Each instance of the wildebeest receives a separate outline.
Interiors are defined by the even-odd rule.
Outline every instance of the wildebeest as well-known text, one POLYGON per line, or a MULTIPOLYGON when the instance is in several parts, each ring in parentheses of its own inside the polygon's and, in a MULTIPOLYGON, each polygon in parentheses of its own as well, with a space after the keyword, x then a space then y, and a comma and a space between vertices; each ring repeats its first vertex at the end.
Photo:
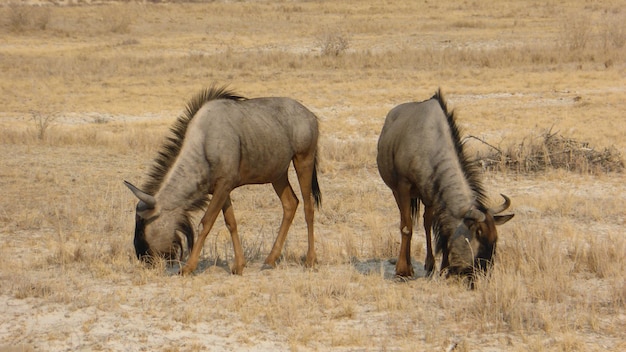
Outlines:
POLYGON ((435 264, 431 242, 431 227, 436 238, 436 253, 442 252, 441 270, 447 269, 449 273, 472 274, 475 269, 487 269, 495 252, 497 237, 496 225, 503 224, 511 219, 513 215, 496 215, 510 206, 510 199, 503 194, 504 204, 492 209, 486 206, 486 194, 481 182, 480 169, 465 152, 453 111, 449 110, 439 89, 432 98, 426 101, 401 104, 390 111, 386 118, 379 138, 377 160, 379 172, 383 180, 392 191, 400 212, 401 245, 399 257, 396 264, 396 275, 404 277, 413 276, 414 272, 411 264, 410 249, 413 226, 419 210, 419 201, 424 204, 424 225, 426 237, 427 251, 424 267, 428 275, 432 274, 435 264))
POLYGON ((273 267, 280 255, 299 202, 288 180, 288 168, 292 161, 301 189, 308 232, 308 249, 305 265, 312 266, 316 260, 314 244, 314 205, 320 205, 321 198, 316 169, 317 162, 318 118, 300 103, 288 98, 264 98, 246 99, 226 89, 213 86, 197 94, 187 105, 186 111, 171 128, 172 133, 161 149, 145 185, 140 189, 125 181, 125 183, 139 199, 136 209, 135 248, 138 258, 147 261, 156 256, 173 259, 179 251, 181 261, 183 252, 181 234, 185 236, 190 255, 180 274, 188 274, 196 269, 204 242, 221 210, 232 239, 234 252, 234 263, 231 269, 234 274, 241 274, 246 263, 239 237, 230 195, 232 190, 242 185, 271 183, 282 204, 283 218, 273 247, 264 264, 273 267), (205 207, 206 211, 201 220, 201 229, 196 242, 189 214, 205 207))

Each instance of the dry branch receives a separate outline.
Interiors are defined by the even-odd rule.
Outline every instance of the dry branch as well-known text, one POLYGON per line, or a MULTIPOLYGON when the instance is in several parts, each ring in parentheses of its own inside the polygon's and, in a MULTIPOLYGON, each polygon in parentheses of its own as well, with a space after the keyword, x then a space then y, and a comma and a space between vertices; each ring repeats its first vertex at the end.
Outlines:
POLYGON ((532 172, 543 171, 547 169, 563 169, 585 173, 610 172, 621 172, 624 168, 624 162, 618 150, 613 146, 599 150, 591 146, 586 142, 582 142, 559 135, 558 131, 553 133, 551 128, 538 136, 529 136, 523 139, 521 143, 503 148, 496 147, 488 143, 483 139, 473 136, 466 137, 466 139, 474 139, 489 147, 489 151, 477 154, 477 160, 484 168, 500 170, 506 169, 519 172, 532 172))

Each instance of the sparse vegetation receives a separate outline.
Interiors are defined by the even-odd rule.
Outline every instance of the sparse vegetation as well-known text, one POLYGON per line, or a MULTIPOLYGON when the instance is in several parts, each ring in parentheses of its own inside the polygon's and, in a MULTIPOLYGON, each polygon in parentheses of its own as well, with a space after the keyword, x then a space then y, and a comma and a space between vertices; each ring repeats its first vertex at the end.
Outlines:
POLYGON ((118 34, 125 34, 130 32, 130 28, 132 24, 132 19, 136 15, 134 7, 119 5, 115 5, 111 6, 108 6, 103 13, 103 18, 102 20, 108 28, 110 32, 118 34))
MULTIPOLYGON (((164 351, 236 350, 489 350, 535 351, 623 350, 626 307, 624 215, 626 184, 624 171, 626 87, 622 4, 611 1, 534 2, 505 0, 497 6, 453 1, 356 2, 190 1, 107 2, 72 1, 73 6, 0 5, 1 52, 0 57, 0 279, 0 350, 126 350, 131 346, 164 351), (277 269, 260 270, 281 220, 280 205, 271 186, 246 186, 233 191, 232 198, 248 265, 242 277, 229 274, 233 254, 229 233, 219 219, 207 240, 199 272, 189 277, 176 276, 178 265, 159 261, 151 268, 138 263, 132 244, 135 198, 122 184, 124 178, 140 185, 168 129, 190 96, 212 83, 225 84, 247 97, 290 96, 302 102, 320 117, 320 182, 325 204, 316 214, 316 246, 319 264, 313 271, 302 268, 301 257, 306 252, 306 228, 299 208, 277 269), (463 282, 438 276, 398 282, 392 277, 400 239, 397 206, 376 171, 376 141, 386 113, 396 104, 430 98, 439 85, 458 118, 469 145, 484 164, 485 183, 494 202, 500 193, 510 195, 515 218, 501 228, 494 271, 468 290, 463 282)), ((421 272, 425 250, 422 221, 414 226, 413 249, 415 271, 421 272)), ((290 177, 299 196, 294 172, 290 177)))
POLYGON ((23 4, 15 3, 11 2, 9 5, 8 20, 9 28, 12 32, 19 33, 23 32, 29 29, 42 30, 46 30, 50 21, 50 10, 46 7, 35 7, 23 4))
POLYGON ((486 153, 477 155, 477 160, 485 168, 497 170, 508 169, 521 173, 542 172, 551 169, 561 169, 584 173, 622 172, 624 168, 624 161, 620 153, 615 146, 606 147, 598 150, 586 142, 581 142, 571 138, 567 138, 550 129, 538 135, 524 137, 521 143, 502 148, 493 146, 473 136, 468 137, 481 141, 489 147, 486 153))
POLYGON ((347 35, 341 31, 337 29, 332 30, 328 29, 321 33, 317 39, 317 43, 323 56, 339 56, 343 54, 349 47, 349 39, 347 35))
POLYGON ((591 18, 586 14, 575 16, 570 16, 563 19, 561 32, 562 38, 561 38, 564 48, 573 51, 578 51, 586 48, 591 36, 592 28, 591 18))
POLYGON ((31 111, 31 119, 35 127, 36 131, 37 138, 43 141, 46 136, 47 131, 49 130, 57 116, 50 114, 43 114, 38 111, 31 111))

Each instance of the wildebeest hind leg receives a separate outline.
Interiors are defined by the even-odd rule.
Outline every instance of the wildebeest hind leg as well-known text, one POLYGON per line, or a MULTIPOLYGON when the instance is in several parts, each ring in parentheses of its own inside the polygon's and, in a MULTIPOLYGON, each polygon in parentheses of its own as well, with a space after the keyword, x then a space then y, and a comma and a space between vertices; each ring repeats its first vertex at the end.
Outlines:
POLYGON ((194 244, 191 253, 187 262, 181 270, 180 274, 185 275, 192 273, 196 268, 198 264, 200 254, 207 236, 215 222, 216 219, 221 209, 223 208, 226 201, 229 197, 230 189, 222 187, 216 187, 216 189, 204 215, 201 221, 202 229, 198 236, 197 240, 194 244))
POLYGON ((294 166, 298 179, 303 199, 305 220, 307 225, 308 239, 308 249, 305 264, 306 267, 313 267, 317 262, 314 237, 314 202, 312 194, 313 180, 313 175, 315 168, 315 149, 306 154, 302 155, 296 155, 293 161, 294 166))
POLYGON ((225 224, 231 235, 231 239, 233 244, 234 256, 234 261, 233 265, 231 269, 232 274, 241 275, 246 264, 245 258, 243 252, 242 246, 238 234, 236 221, 230 197, 230 195, 225 202, 222 208, 225 224))
POLYGON ((396 275, 402 277, 412 277, 414 273, 410 255, 412 231, 411 202, 409 188, 398 187, 398 189, 393 192, 400 212, 401 224, 400 222, 401 238, 401 243, 400 252, 396 266, 396 275))
POLYGON ((435 261, 434 258, 432 247, 431 233, 433 217, 433 207, 425 206, 425 209, 423 217, 424 221, 425 237, 426 237, 427 251, 424 266, 427 276, 431 276, 434 270, 435 261))
POLYGON ((287 171, 281 177, 272 183, 273 187, 281 202, 283 209, 283 216, 277 237, 270 253, 266 259, 264 265, 266 267, 275 267, 277 259, 278 259, 282 251, 289 228, 294 218, 298 204, 298 200, 289 182, 287 171))

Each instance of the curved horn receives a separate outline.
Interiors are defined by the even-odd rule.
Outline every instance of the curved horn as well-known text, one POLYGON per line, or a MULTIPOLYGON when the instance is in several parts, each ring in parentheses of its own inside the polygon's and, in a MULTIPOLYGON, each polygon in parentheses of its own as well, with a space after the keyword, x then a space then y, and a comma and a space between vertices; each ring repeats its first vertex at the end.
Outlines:
POLYGON ((148 208, 153 209, 156 205, 156 199, 152 196, 142 191, 127 181, 124 181, 124 183, 133 193, 137 198, 145 204, 148 208))
POLYGON ((504 203, 501 205, 495 208, 494 208, 490 210, 494 213, 492 214, 496 214, 500 213, 505 210, 510 206, 511 202, 509 198, 506 195, 502 194, 501 195, 504 199, 504 203))
POLYGON ((465 213, 464 218, 465 219, 470 219, 475 220, 479 222, 481 222, 485 221, 485 214, 479 210, 472 206, 472 208, 465 213))

